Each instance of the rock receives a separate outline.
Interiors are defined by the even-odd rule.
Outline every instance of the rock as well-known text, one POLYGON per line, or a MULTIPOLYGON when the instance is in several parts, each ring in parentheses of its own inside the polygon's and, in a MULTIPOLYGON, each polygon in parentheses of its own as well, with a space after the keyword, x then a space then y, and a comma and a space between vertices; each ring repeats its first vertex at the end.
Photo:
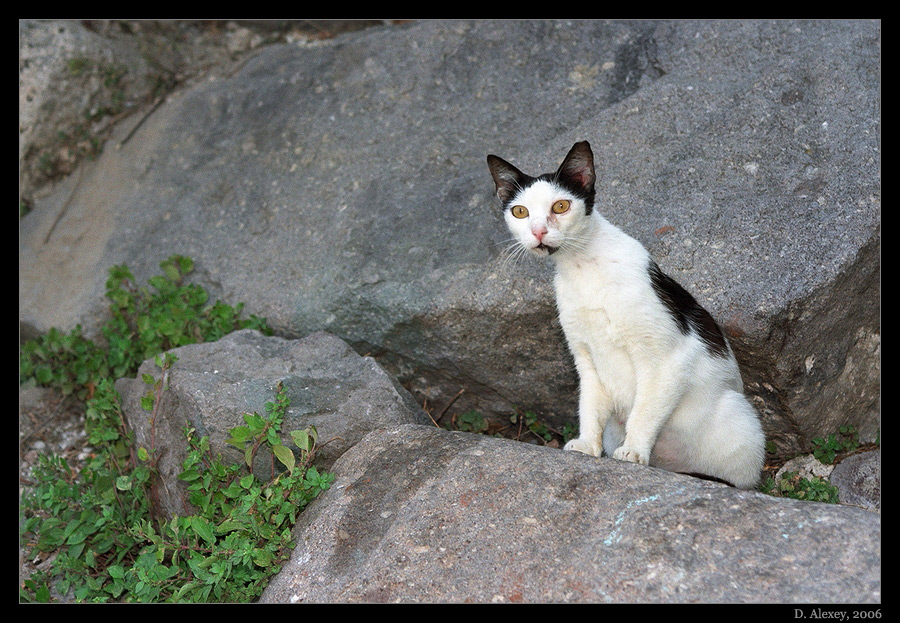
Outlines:
MULTIPOLYGON (((816 436, 852 423, 867 442, 879 427, 880 357, 880 21, 851 20, 795 21, 435 21, 366 29, 323 42, 263 47, 237 72, 184 89, 149 117, 125 146, 86 165, 80 186, 65 182, 22 220, 20 240, 20 321, 23 332, 99 324, 106 269, 126 262, 142 284, 172 252, 195 258, 198 280, 218 298, 243 301, 287 338, 324 330, 375 357, 421 400, 440 407, 465 388, 453 409, 504 417, 517 408, 531 410, 556 428, 575 420, 576 376, 556 319, 548 265, 533 261, 511 262, 502 253, 508 239, 484 160, 487 153, 499 154, 529 172, 553 170, 575 140, 591 140, 598 165, 599 210, 647 246, 663 268, 697 296, 726 327, 744 371, 745 383, 780 454, 796 454, 816 436)), ((131 122, 117 129, 116 140, 135 128, 131 122)))
POLYGON ((881 512, 881 454, 880 450, 864 452, 850 456, 841 461, 833 470, 830 480, 839 490, 839 499, 841 503, 859 506, 866 509, 881 512))
MULTIPOLYGON (((277 383, 282 382, 292 403, 281 426, 285 444, 290 446, 289 431, 313 425, 318 429, 320 447, 315 464, 327 470, 334 460, 371 430, 407 423, 429 423, 428 417, 405 390, 372 359, 360 356, 338 338, 322 333, 313 334, 301 340, 267 337, 254 330, 242 330, 230 334, 216 342, 185 346, 170 351, 179 359, 168 371, 167 382, 156 417, 155 447, 163 450, 159 467, 166 486, 162 488, 161 506, 169 513, 185 514, 185 505, 176 491, 182 490, 178 477, 187 449, 183 431, 185 424, 195 428, 200 435, 209 435, 212 454, 222 454, 227 463, 243 462, 243 452, 225 443, 231 428, 244 424, 243 413, 265 414, 264 404, 275 399, 277 383)), ((151 432, 148 413, 141 408, 140 399, 149 389, 140 376, 148 373, 159 379, 161 371, 151 360, 141 366, 137 379, 121 379, 115 383, 128 424, 134 430, 137 445, 151 448, 151 432)), ((271 455, 260 452, 254 470, 264 474, 271 461, 271 455)))
POLYGON ((265 603, 354 602, 461 602, 880 603, 880 516, 860 509, 777 498, 643 466, 466 433, 452 433, 431 427, 404 426, 370 434, 334 463, 335 483, 303 512, 294 530, 297 546, 289 563, 274 577, 260 600, 265 603))
POLYGON ((331 30, 352 30, 369 26, 372 22, 335 22, 272 20, 219 21, 189 20, 26 20, 19 21, 20 203, 27 205, 37 196, 41 196, 48 181, 73 171, 84 157, 93 157, 103 149, 108 127, 135 111, 148 109, 152 102, 175 86, 193 81, 201 73, 232 72, 231 62, 258 46, 278 39, 319 37, 331 30))
POLYGON ((101 130, 105 119, 119 114, 148 97, 155 85, 145 77, 151 73, 151 67, 134 46, 125 39, 101 36, 76 21, 20 20, 19 25, 20 45, 19 68, 19 132, 20 200, 25 200, 50 177, 73 171, 79 155, 93 155, 100 149, 93 141, 101 130))
POLYGON ((834 465, 825 464, 821 462, 813 455, 803 455, 794 458, 786 462, 776 473, 775 480, 779 481, 785 473, 791 472, 795 472, 799 478, 811 479, 818 478, 828 479, 834 469, 834 465))
POLYGON ((849 456, 835 465, 821 463, 814 455, 801 455, 786 462, 776 473, 775 481, 779 483, 785 473, 796 473, 797 478, 811 480, 818 478, 830 481, 838 490, 839 503, 857 506, 873 511, 881 511, 881 467, 880 450, 863 452, 849 456))

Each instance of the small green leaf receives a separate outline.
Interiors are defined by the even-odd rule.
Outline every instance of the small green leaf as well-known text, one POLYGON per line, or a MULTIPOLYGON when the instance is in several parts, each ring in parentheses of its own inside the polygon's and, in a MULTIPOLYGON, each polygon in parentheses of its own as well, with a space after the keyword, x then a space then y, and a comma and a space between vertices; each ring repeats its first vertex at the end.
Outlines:
POLYGON ((34 372, 35 378, 39 384, 43 385, 50 384, 53 379, 53 373, 52 369, 48 366, 38 366, 34 372))
POLYGON ((178 478, 181 480, 190 481, 196 480, 201 477, 199 473, 194 466, 192 467, 179 474, 178 478))
MULTIPOLYGON (((161 266, 166 276, 170 281, 175 282, 179 281, 181 276, 179 271, 177 267, 173 266, 171 263, 163 262, 161 266)), ((151 285, 154 285, 151 280, 151 285)))
POLYGON ((300 450, 307 452, 310 450, 310 434, 305 430, 294 430, 290 432, 291 439, 300 450))
POLYGON ((253 434, 247 426, 238 426, 231 429, 230 428, 231 438, 227 439, 226 443, 240 447, 245 442, 253 437, 253 434))
POLYGON ((104 587, 104 588, 113 598, 117 598, 121 595, 125 588, 123 584, 119 582, 115 582, 104 587))
POLYGON ((197 534, 207 542, 211 544, 215 543, 215 536, 207 520, 202 517, 196 516, 191 517, 191 526, 197 534))
POLYGON ((263 430, 265 426, 265 421, 262 417, 255 413, 251 414, 246 412, 243 417, 243 418, 248 425, 253 434, 257 434, 263 430))
POLYGON ((283 445, 272 445, 272 450, 278 460, 287 467, 287 468, 292 475, 295 465, 295 458, 293 452, 287 447, 283 445))
POLYGON ((268 551, 264 549, 258 548, 254 548, 252 554, 254 563, 258 566, 265 567, 271 564, 272 558, 272 554, 268 551))
POLYGON ((237 521, 233 520, 226 520, 216 528, 216 532, 219 534, 223 534, 237 530, 241 529, 243 526, 243 524, 237 521))
POLYGON ((35 600, 40 603, 50 603, 50 594, 49 587, 45 584, 43 584, 37 588, 35 596, 35 600))

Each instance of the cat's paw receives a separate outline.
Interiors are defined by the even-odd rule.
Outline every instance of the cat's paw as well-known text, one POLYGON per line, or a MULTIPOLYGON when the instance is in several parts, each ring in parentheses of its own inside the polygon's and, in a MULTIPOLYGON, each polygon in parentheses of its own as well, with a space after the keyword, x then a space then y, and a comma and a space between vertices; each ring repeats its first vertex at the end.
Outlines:
POLYGON ((563 449, 566 451, 575 451, 597 457, 600 457, 602 452, 602 446, 580 437, 571 440, 565 444, 563 449))
POLYGON ((641 452, 633 448, 623 445, 616 449, 613 454, 614 459, 631 462, 645 465, 649 465, 649 455, 641 452))

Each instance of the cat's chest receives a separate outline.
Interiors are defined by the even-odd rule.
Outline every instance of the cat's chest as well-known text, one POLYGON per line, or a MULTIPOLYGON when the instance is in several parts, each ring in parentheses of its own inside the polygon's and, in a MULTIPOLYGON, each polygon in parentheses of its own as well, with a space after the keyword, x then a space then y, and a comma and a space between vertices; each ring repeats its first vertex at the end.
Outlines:
POLYGON ((646 303, 647 289, 626 270, 616 273, 605 267, 587 262, 585 264, 558 271, 555 281, 556 299, 560 322, 569 340, 590 343, 602 342, 613 348, 623 348, 628 349, 646 334, 648 307, 646 303))

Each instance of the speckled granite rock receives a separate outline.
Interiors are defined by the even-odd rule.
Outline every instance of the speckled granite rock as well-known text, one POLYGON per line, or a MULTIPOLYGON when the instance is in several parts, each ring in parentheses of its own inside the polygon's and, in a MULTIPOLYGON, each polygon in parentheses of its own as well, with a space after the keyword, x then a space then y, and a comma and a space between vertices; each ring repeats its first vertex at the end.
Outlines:
POLYGON ((294 531, 297 544, 291 559, 269 585, 260 601, 267 603, 350 602, 421 602, 784 603, 878 603, 881 598, 880 515, 855 508, 778 498, 647 467, 467 433, 452 433, 431 427, 407 426, 370 434, 335 463, 336 482, 302 514, 294 531), (836 543, 841 544, 840 564, 834 564, 836 543))

